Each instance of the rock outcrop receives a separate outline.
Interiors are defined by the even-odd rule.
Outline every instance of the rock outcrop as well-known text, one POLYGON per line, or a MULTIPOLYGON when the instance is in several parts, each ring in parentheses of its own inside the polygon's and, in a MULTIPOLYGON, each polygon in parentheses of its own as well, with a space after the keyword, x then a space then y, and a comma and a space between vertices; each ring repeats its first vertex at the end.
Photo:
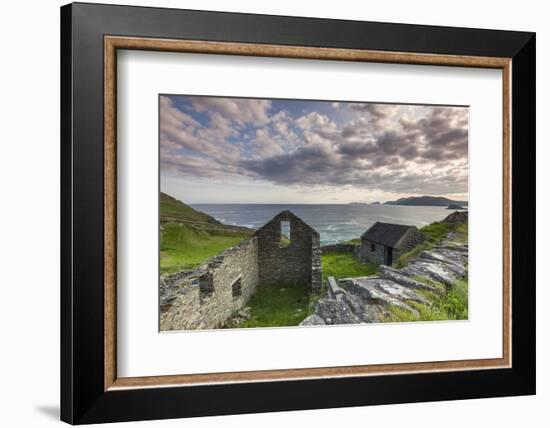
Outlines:
POLYGON ((451 204, 446 208, 449 210, 465 210, 468 208, 465 208, 457 204, 451 204))
MULTIPOLYGON (((425 291, 435 294, 443 294, 459 279, 468 276, 468 245, 459 241, 456 234, 451 231, 444 240, 430 250, 422 252, 417 259, 413 260, 401 269, 380 265, 377 276, 336 279, 329 277, 327 283, 327 297, 319 300, 316 304, 314 313, 304 320, 300 325, 306 326, 344 324, 354 324, 380 322, 387 319, 391 306, 419 315, 414 303, 429 305, 430 300, 425 291)), ((463 221, 463 212, 450 215, 460 214, 463 221)), ((457 217, 450 221, 459 221, 457 217)))
POLYGON ((468 221, 468 211, 455 211, 448 216, 443 220, 442 221, 446 223, 467 223, 468 221))
POLYGON ((300 325, 305 326, 314 326, 325 325, 325 321, 318 315, 314 313, 310 315, 302 321, 300 325))

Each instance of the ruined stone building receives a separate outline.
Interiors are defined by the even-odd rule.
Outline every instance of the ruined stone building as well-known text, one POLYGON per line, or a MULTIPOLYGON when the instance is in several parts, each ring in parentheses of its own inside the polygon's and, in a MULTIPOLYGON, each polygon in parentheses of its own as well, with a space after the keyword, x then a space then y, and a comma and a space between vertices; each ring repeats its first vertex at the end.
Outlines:
POLYGON ((321 291, 321 254, 319 233, 289 211, 283 211, 258 230, 253 236, 226 250, 193 271, 181 272, 161 277, 160 284, 160 330, 210 329, 221 326, 234 313, 245 306, 258 287, 274 285, 280 286, 296 284, 303 284, 309 287, 314 294, 321 291))
POLYGON ((304 222, 290 211, 283 211, 276 216, 257 231, 255 235, 258 240, 258 251, 259 283, 263 285, 300 283, 310 285, 312 292, 319 292, 321 288, 321 254, 319 233, 304 222), (284 229, 290 236, 283 236, 284 229))
POLYGON ((391 266, 403 253, 406 253, 425 240, 425 236, 414 226, 393 224, 389 223, 376 222, 365 232, 361 236, 361 247, 359 253, 359 257, 363 261, 391 266))

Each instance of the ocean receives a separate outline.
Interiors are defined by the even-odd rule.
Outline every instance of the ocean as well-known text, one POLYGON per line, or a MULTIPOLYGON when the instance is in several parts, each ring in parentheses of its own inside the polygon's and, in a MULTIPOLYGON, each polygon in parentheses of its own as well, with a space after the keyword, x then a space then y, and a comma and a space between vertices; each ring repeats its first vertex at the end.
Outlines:
POLYGON ((359 238, 361 234, 377 221, 391 223, 410 225, 421 227, 436 221, 440 221, 453 211, 442 207, 374 205, 334 204, 208 204, 192 204, 193 208, 209 214, 224 224, 243 226, 254 229, 258 229, 282 210, 290 210, 320 233, 321 243, 323 245, 359 238))

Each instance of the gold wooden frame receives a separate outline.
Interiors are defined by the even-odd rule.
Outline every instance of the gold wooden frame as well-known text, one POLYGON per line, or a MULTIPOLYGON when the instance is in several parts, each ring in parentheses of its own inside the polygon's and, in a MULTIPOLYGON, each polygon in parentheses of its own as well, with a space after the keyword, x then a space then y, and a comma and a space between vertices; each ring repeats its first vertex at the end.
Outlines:
POLYGON ((104 387, 105 391, 112 389, 207 384, 336 377, 351 377, 375 375, 505 368, 511 367, 511 268, 511 175, 511 58, 426 54, 308 47, 220 42, 105 36, 104 41, 104 387), (413 363, 274 370, 119 378, 116 373, 116 146, 116 53, 118 49, 254 56, 370 62, 490 68, 502 69, 503 91, 503 319, 502 327, 503 341, 502 358, 413 363))

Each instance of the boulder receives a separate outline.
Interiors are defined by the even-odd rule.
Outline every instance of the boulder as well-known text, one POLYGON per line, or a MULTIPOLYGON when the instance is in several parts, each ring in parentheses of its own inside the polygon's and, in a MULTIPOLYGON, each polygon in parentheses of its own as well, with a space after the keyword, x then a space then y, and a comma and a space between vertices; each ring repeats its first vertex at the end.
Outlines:
POLYGON ((423 296, 410 289, 403 286, 392 281, 380 280, 375 283, 376 288, 377 287, 392 297, 401 300, 408 300, 415 301, 421 303, 428 303, 428 300, 423 296))
POLYGON ((314 313, 305 318, 299 325, 302 326, 316 326, 325 325, 325 321, 318 315, 314 313))
POLYGON ((443 242, 434 246, 433 249, 439 251, 448 251, 458 257, 459 256, 466 257, 467 259, 468 253, 468 244, 460 244, 449 242, 443 242))
POLYGON ((409 276, 414 276, 419 275, 428 277, 447 286, 452 286, 458 277, 455 272, 441 263, 424 261, 425 260, 415 260, 400 271, 409 276))
POLYGON ((445 258, 450 260, 461 267, 465 269, 467 265, 468 261, 468 249, 462 250, 458 248, 452 249, 445 247, 433 247, 431 251, 437 253, 445 258))
POLYGON ((367 323, 372 323, 381 321, 382 318, 386 311, 384 310, 383 306, 377 304, 365 302, 360 298, 351 294, 345 293, 342 298, 344 303, 346 303, 359 318, 363 321, 367 323))
POLYGON ((336 281, 334 277, 329 277, 327 281, 327 291, 328 297, 333 299, 337 299, 340 295, 345 293, 345 291, 340 288, 337 281, 336 281))
POLYGON ((468 221, 468 211, 455 211, 445 218, 442 222, 449 223, 467 223, 468 221))
POLYGON ((415 289, 421 289, 432 292, 437 293, 442 293, 442 289, 421 282, 411 278, 401 273, 401 271, 391 267, 384 265, 380 265, 378 272, 380 277, 394 282, 408 288, 415 289))
POLYGON ((245 320, 249 320, 251 317, 251 308, 248 306, 246 306, 238 311, 237 315, 245 320))
POLYGON ((362 322, 358 316, 354 314, 350 307, 341 301, 340 300, 328 299, 324 298, 317 301, 315 305, 315 313, 324 320, 325 325, 353 324, 357 324, 362 322))
POLYGON ((395 292, 395 286, 399 286, 399 285, 390 281, 375 277, 359 277, 342 280, 340 280, 340 285, 349 293, 354 295, 371 304, 386 305, 393 305, 412 312, 417 312, 416 310, 401 300, 395 292), (388 293, 390 292, 394 295, 388 293))
POLYGON ((445 264, 447 268, 451 270, 457 275, 461 277, 466 275, 466 270, 464 264, 458 262, 438 252, 432 251, 423 251, 420 255, 420 259, 425 259, 431 262, 436 262, 440 263, 445 264))

